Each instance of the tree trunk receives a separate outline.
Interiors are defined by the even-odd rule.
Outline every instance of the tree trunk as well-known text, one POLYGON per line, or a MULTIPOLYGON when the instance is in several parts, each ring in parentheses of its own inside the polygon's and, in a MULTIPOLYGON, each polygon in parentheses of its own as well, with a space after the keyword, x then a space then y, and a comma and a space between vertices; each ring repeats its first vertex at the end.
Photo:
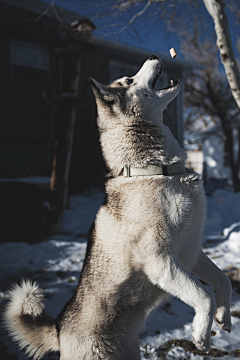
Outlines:
POLYGON ((225 13, 224 9, 225 5, 222 0, 203 0, 204 3, 209 13, 213 19, 215 26, 215 30, 217 37, 217 45, 220 52, 221 58, 222 63, 225 69, 226 74, 233 96, 239 108, 240 108, 240 74, 236 62, 232 46, 229 30, 228 23, 225 13))

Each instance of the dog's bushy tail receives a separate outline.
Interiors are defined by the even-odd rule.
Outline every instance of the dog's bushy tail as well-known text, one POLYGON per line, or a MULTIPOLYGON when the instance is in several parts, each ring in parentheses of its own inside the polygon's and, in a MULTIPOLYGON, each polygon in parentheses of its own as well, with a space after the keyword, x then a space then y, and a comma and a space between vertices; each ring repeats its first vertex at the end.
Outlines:
POLYGON ((29 281, 23 281, 21 285, 14 285, 10 292, 10 300, 4 312, 4 321, 8 330, 15 341, 17 341, 21 349, 25 348, 27 355, 33 357, 34 360, 40 359, 46 352, 53 351, 58 351, 59 349, 56 325, 55 319, 48 315, 44 310, 43 298, 44 298, 43 292, 36 284, 29 281))

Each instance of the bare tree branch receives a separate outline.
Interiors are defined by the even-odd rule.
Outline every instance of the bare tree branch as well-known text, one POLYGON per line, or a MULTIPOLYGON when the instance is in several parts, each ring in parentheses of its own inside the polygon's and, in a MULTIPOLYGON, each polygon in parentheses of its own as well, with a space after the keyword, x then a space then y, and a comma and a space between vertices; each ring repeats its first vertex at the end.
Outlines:
POLYGON ((40 20, 43 16, 47 15, 48 11, 52 8, 53 8, 56 1, 57 0, 52 0, 52 1, 46 8, 35 20, 36 21, 40 20))
MULTIPOLYGON (((148 0, 147 3, 142 10, 132 16, 132 18, 128 21, 126 25, 122 27, 119 31, 115 32, 107 33, 107 35, 117 34, 121 34, 122 32, 126 30, 133 24, 136 19, 144 14, 150 6, 152 2, 157 0, 148 0)), ((117 25, 112 24, 111 26, 118 26, 121 24, 115 24, 117 25)), ((166 0, 162 0, 160 1, 164 1, 166 0)), ((105 33, 104 35, 106 35, 105 33)))
POLYGON ((64 24, 64 22, 62 18, 58 12, 55 6, 55 4, 56 0, 52 0, 52 1, 46 8, 35 20, 36 22, 40 20, 43 16, 47 15, 51 8, 56 17, 59 21, 60 22, 63 24, 64 24))

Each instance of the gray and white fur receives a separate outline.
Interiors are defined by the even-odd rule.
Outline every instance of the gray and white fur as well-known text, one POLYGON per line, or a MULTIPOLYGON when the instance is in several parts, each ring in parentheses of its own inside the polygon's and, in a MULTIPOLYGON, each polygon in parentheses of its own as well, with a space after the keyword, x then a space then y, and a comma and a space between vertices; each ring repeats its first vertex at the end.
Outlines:
POLYGON ((154 307, 167 299, 169 294, 177 297, 196 310, 192 330, 193 341, 200 350, 209 351, 211 327, 214 317, 219 327, 227 331, 231 331, 230 307, 231 285, 228 279, 223 273, 201 250, 202 233, 204 225, 206 205, 202 181, 197 181, 193 175, 184 173, 171 176, 158 175, 125 177, 121 174, 123 167, 127 165, 140 168, 150 165, 169 165, 179 162, 184 163, 186 155, 163 121, 162 113, 169 103, 176 97, 180 90, 180 82, 176 80, 167 88, 159 90, 153 88, 162 71, 161 61, 152 55, 133 78, 124 77, 107 86, 101 84, 95 80, 90 80, 98 108, 98 124, 103 155, 110 172, 110 177, 106 185, 106 198, 96 217, 95 224, 89 237, 86 255, 80 279, 74 295, 65 306, 56 320, 44 312, 43 293, 36 285, 24 281, 21 286, 15 286, 11 292, 11 299, 5 311, 5 321, 12 336, 26 352, 35 359, 40 359, 47 351, 60 351, 60 360, 140 360, 138 333, 146 317, 154 307), (199 281, 197 277, 212 285, 215 292, 215 296, 199 281))

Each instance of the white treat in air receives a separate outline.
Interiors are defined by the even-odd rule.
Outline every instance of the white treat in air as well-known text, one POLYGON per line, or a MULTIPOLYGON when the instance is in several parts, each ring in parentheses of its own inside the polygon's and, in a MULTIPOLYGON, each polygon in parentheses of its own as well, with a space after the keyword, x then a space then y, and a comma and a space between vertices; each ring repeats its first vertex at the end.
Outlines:
POLYGON ((175 48, 171 48, 169 51, 172 58, 175 58, 177 56, 177 52, 176 52, 175 48))

